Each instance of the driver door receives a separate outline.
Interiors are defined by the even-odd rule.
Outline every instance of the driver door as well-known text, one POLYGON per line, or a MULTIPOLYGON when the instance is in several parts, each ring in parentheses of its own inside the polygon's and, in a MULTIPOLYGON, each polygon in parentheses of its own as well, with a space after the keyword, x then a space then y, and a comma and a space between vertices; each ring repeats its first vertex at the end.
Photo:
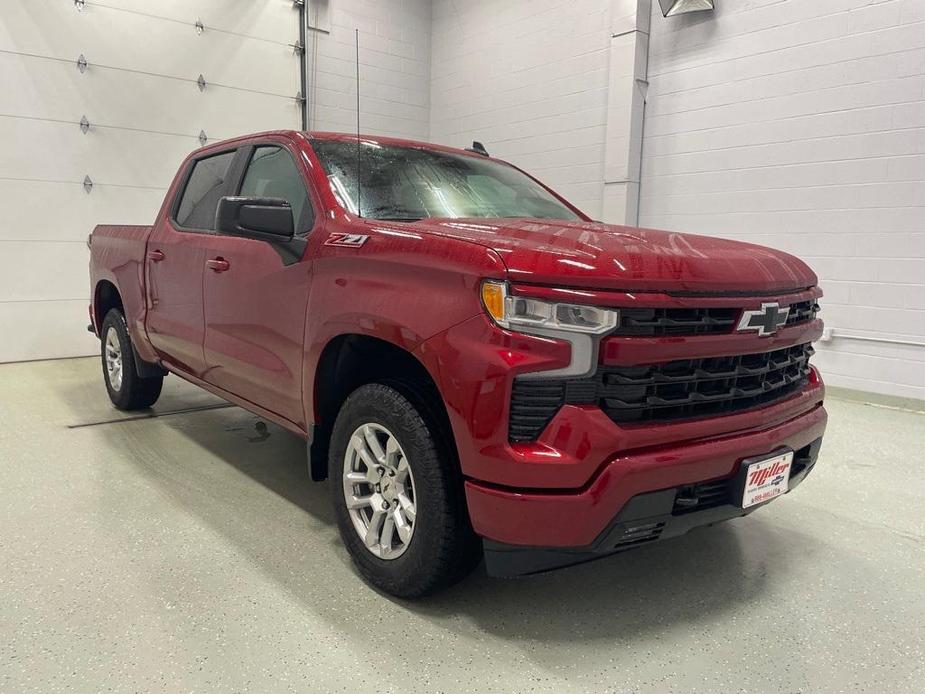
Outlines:
MULTIPOLYGON (((300 425, 304 425, 302 390, 303 343, 310 278, 310 262, 288 256, 269 242, 217 234, 207 238, 203 290, 205 328, 204 353, 207 368, 204 380, 300 425)), ((307 177, 298 167, 296 158, 285 144, 273 142, 245 148, 241 155, 246 164, 233 195, 284 198, 292 206, 296 235, 304 237, 310 232, 315 218, 307 188, 307 177)))

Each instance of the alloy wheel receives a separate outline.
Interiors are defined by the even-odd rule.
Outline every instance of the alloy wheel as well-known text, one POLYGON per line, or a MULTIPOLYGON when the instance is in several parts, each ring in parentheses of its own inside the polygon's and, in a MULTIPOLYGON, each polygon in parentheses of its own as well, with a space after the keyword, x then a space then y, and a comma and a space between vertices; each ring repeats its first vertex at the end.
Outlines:
POLYGON ((416 518, 416 499, 413 475, 409 463, 399 442, 389 430, 379 424, 368 423, 360 426, 352 434, 345 454, 343 480, 344 499, 354 528, 366 548, 377 557, 387 560, 395 559, 406 551, 412 539, 416 518))
POLYGON ((109 327, 106 335, 105 346, 105 358, 107 374, 110 385, 114 391, 121 391, 123 376, 123 362, 121 349, 121 345, 118 334, 115 327, 109 327))

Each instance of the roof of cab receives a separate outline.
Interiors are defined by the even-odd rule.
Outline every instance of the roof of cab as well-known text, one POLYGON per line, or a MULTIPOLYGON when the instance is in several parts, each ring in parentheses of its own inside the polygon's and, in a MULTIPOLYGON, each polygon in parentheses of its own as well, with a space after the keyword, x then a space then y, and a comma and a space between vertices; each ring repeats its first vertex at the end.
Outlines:
MULTIPOLYGON (((282 136, 294 139, 303 138, 309 140, 327 140, 351 142, 356 142, 358 138, 357 133, 348 133, 320 131, 273 130, 244 135, 212 143, 194 151, 193 156, 240 143, 245 143, 253 140, 271 136, 282 136)), ((462 155, 484 158, 484 155, 471 152, 464 149, 420 141, 375 135, 369 135, 360 133, 359 140, 363 142, 446 152, 462 155)))

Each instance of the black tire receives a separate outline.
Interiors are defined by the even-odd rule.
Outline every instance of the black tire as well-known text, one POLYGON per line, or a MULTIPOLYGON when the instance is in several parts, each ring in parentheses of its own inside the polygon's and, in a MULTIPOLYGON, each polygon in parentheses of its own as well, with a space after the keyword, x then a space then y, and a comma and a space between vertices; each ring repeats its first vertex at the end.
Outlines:
POLYGON ((398 598, 416 598, 450 585, 469 573, 480 558, 480 544, 471 527, 465 503, 458 463, 447 434, 424 393, 428 389, 422 384, 408 383, 374 383, 361 386, 346 399, 335 422, 330 443, 328 477, 334 510, 341 537, 359 573, 372 585, 398 598), (416 512, 413 533, 403 553, 395 558, 382 559, 367 548, 352 521, 346 504, 343 477, 348 444, 354 432, 365 423, 379 425, 393 434, 404 452, 413 477, 416 512))
POLYGON ((111 309, 105 316, 101 330, 101 360, 104 382, 111 401, 116 408, 129 411, 147 408, 156 402, 161 392, 163 381, 163 376, 144 378, 139 377, 136 370, 135 356, 124 316, 119 309, 111 309), (109 370, 107 366, 107 340, 110 330, 114 331, 119 343, 121 360, 121 381, 116 389, 111 381, 109 370))

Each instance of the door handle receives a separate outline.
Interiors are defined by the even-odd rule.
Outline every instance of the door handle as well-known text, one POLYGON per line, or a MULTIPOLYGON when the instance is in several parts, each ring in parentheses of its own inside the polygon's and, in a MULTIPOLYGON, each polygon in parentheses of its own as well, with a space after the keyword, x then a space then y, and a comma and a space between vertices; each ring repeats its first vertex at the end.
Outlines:
POLYGON ((215 272, 222 272, 227 271, 230 267, 230 263, 226 260, 220 257, 217 258, 206 260, 206 266, 215 272))
POLYGON ((156 249, 148 252, 147 257, 150 261, 155 262, 159 262, 165 259, 165 254, 161 251, 156 249))

